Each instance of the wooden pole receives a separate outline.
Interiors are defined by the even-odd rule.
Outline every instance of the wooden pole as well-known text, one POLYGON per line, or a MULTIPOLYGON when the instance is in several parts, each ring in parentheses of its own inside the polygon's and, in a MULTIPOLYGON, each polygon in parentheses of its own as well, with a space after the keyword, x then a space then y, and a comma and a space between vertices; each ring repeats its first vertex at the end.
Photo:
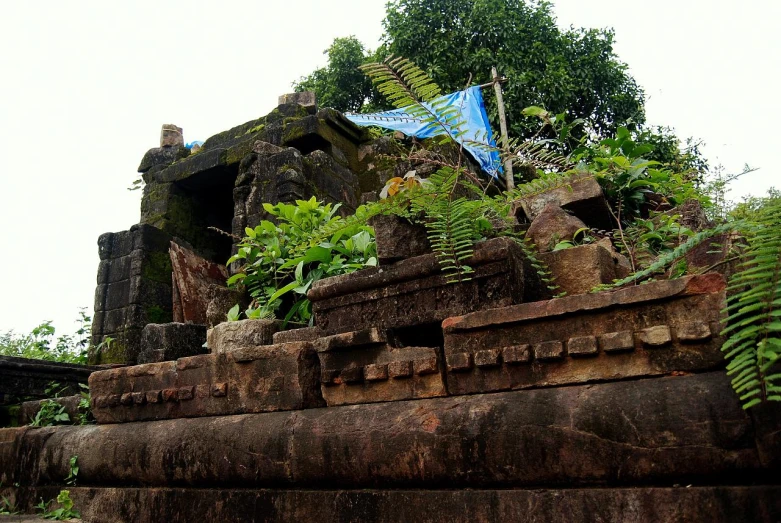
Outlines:
MULTIPOLYGON (((498 75, 495 65, 492 69, 492 77, 497 100, 501 134, 502 136, 502 145, 506 150, 509 146, 509 142, 505 112, 500 82, 501 80, 498 75)), ((514 180, 513 175, 512 160, 508 158, 505 162, 505 174, 506 188, 508 191, 514 189, 514 180)))

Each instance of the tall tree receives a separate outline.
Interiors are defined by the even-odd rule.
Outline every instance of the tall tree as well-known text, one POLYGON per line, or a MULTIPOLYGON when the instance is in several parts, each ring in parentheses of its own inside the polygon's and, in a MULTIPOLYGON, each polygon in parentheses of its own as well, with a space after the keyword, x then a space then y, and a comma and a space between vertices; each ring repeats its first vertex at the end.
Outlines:
POLYGON ((372 57, 364 47, 362 43, 353 36, 342 38, 336 38, 330 47, 323 53, 328 55, 328 63, 326 67, 317 69, 293 85, 297 91, 314 91, 317 95, 318 101, 320 105, 333 108, 345 112, 358 112, 375 95, 372 88, 371 81, 357 68, 372 57))
MULTIPOLYGON (((337 39, 329 50, 329 65, 300 80, 296 87, 300 90, 314 89, 323 104, 342 110, 359 110, 368 101, 377 101, 365 82, 356 78, 354 69, 346 70, 358 61, 369 61, 390 54, 407 57, 423 68, 446 92, 462 89, 472 74, 472 83, 488 82, 493 64, 509 81, 503 85, 511 135, 528 137, 537 127, 537 121, 521 117, 521 109, 531 105, 541 105, 553 113, 567 112, 571 118, 584 118, 588 123, 589 129, 599 135, 609 134, 620 125, 631 126, 644 122, 643 92, 627 71, 627 66, 618 60, 613 49, 613 32, 609 30, 585 29, 560 30, 556 24, 550 3, 536 0, 391 0, 387 6, 382 46, 372 56, 364 51, 362 60, 355 51, 361 44, 352 38, 350 62, 341 58, 346 39, 337 39)), ((494 99, 488 95, 490 116, 495 119, 494 99)))

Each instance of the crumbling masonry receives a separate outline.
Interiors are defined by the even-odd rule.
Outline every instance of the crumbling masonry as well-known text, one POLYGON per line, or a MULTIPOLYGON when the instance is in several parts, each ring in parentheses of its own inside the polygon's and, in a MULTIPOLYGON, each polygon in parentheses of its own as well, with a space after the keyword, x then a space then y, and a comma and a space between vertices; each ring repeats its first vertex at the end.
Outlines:
MULTIPOLYGON (((348 213, 389 179, 414 165, 386 157, 399 146, 388 138, 373 139, 333 110, 318 110, 310 94, 287 95, 271 114, 211 137, 196 154, 185 149, 175 127, 166 129, 160 148, 149 150, 139 167, 145 181, 140 223, 127 231, 101 235, 92 363, 127 364, 91 373, 89 380, 96 426, 0 429, 0 492, 28 511, 42 497, 50 500, 64 486, 70 456, 78 456, 78 485, 69 489, 86 522, 292 521, 647 521, 774 522, 781 518, 781 410, 768 405, 745 413, 726 376, 721 352, 725 282, 722 274, 710 273, 594 294, 586 291, 628 273, 628 263, 608 241, 540 254, 568 296, 554 299, 516 243, 501 237, 477 245, 469 264, 475 271, 470 281, 448 284, 419 229, 387 216, 374 222, 381 266, 316 282, 310 291, 316 326, 288 331, 272 320, 221 321, 239 297, 223 287, 233 240, 215 229, 239 235, 265 217, 262 204, 311 197, 342 203, 348 213)), ((580 226, 605 227, 609 211, 598 183, 584 178, 569 188, 517 203, 518 217, 541 250, 580 226)))

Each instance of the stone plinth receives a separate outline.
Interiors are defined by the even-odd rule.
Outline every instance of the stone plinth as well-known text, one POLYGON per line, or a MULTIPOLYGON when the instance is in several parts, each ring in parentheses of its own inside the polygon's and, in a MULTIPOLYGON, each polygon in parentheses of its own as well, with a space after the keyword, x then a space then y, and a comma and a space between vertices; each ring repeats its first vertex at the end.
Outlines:
POLYGON ((721 275, 711 274, 652 283, 611 292, 574 296, 479 312, 443 321, 448 389, 451 395, 548 386, 713 369, 723 366, 721 351, 721 310, 725 305, 725 283, 721 275))
POLYGON ((178 359, 174 361, 133 366, 96 373, 89 379, 93 412, 98 423, 118 423, 134 421, 237 414, 242 413, 300 409, 324 405, 320 392, 320 365, 312 345, 308 343, 290 343, 277 345, 246 347, 220 355, 208 354, 178 359))
POLYGON ((312 303, 317 325, 327 333, 347 332, 375 327, 386 328, 412 326, 441 321, 447 317, 487 308, 499 307, 538 299, 546 293, 537 274, 529 264, 519 246, 508 238, 497 238, 476 245, 473 256, 463 262, 475 269, 468 281, 451 284, 441 272, 435 253, 403 260, 391 266, 365 269, 355 273, 324 279, 314 283, 308 295, 312 303))
POLYGON ((4 485, 59 485, 69 472, 68 457, 78 455, 80 484, 212 489, 234 485, 243 488, 425 489, 448 488, 572 488, 674 484, 736 485, 771 481, 778 477, 780 445, 756 438, 764 426, 743 410, 724 371, 684 376, 484 394, 232 416, 166 420, 141 424, 46 428, 11 431, 9 445, 0 444, 0 478, 4 485))
MULTIPOLYGON (((777 523, 781 507, 781 486, 700 486, 688 485, 672 487, 515 489, 425 490, 330 489, 250 489, 236 488, 214 489, 99 487, 70 487, 69 492, 86 523, 158 522, 185 523, 196 521, 294 523, 316 519, 331 522, 369 523, 428 522, 469 523, 488 521, 526 523, 553 522, 610 522, 633 523, 666 522, 727 523, 777 523)), ((41 499, 54 499, 60 487, 0 489, 0 495, 8 496, 30 512, 41 499)), ((18 517, 10 518, 9 523, 28 523, 18 517)), ((39 519, 30 519, 29 523, 41 523, 39 519)))

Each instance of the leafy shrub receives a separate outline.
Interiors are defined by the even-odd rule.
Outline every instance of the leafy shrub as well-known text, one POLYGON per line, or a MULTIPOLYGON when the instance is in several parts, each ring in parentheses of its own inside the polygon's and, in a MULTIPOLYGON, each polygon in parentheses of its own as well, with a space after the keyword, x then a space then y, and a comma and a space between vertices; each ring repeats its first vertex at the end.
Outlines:
POLYGON ((44 519, 49 519, 62 521, 74 518, 81 518, 80 513, 74 510, 74 504, 71 498, 68 490, 61 490, 57 496, 56 503, 60 505, 57 509, 50 509, 55 502, 55 500, 51 500, 46 503, 42 498, 36 508, 44 519))
POLYGON ((28 334, 17 334, 11 331, 0 334, 0 356, 9 356, 72 363, 86 364, 92 318, 85 313, 85 309, 81 308, 79 312, 79 327, 73 335, 61 335, 55 338, 55 328, 51 325, 51 321, 45 321, 37 326, 28 334))
MULTIPOLYGON (((257 227, 245 229, 247 235, 238 245, 238 252, 228 260, 228 264, 241 263, 240 271, 227 280, 229 286, 243 285, 253 299, 253 305, 246 313, 248 317, 280 316, 287 322, 310 324, 312 320, 311 304, 305 295, 313 283, 322 278, 348 273, 377 264, 373 229, 363 224, 348 225, 336 214, 340 205, 324 204, 313 197, 309 201, 298 200, 293 204, 264 204, 264 209, 277 220, 277 224, 264 219, 257 227), (313 242, 313 232, 325 227, 333 227, 339 229, 325 241, 313 242)), ((236 309, 233 317, 238 318, 236 309)))

